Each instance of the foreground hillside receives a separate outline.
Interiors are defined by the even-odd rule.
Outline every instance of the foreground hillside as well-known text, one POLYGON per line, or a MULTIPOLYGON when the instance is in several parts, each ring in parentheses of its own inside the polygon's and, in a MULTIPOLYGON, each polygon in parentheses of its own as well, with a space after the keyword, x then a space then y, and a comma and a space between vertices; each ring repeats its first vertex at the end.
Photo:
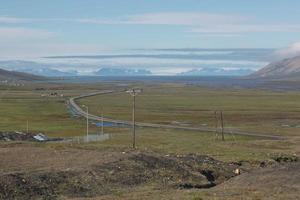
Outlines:
POLYGON ((274 159, 253 163, 245 161, 239 162, 222 162, 205 155, 193 154, 166 154, 142 150, 133 151, 128 149, 107 149, 103 150, 80 146, 70 146, 50 148, 29 144, 8 145, 0 144, 0 168, 0 199, 78 199, 82 198, 101 199, 140 199, 141 195, 145 199, 241 199, 245 193, 251 199, 256 198, 260 199, 266 195, 275 197, 278 193, 279 198, 298 199, 300 190, 299 163, 294 159, 285 158, 281 159, 274 159), (235 173, 236 169, 240 169, 241 175, 235 173), (28 158, 32 158, 36 161, 32 163, 28 158), (274 191, 275 186, 279 188, 274 191), (279 187, 284 184, 284 188, 279 187))

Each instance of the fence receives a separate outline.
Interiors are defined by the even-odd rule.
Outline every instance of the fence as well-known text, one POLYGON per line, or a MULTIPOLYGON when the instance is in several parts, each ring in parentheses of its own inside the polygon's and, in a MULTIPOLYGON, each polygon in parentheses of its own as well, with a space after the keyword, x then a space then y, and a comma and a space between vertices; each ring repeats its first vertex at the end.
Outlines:
POLYGON ((70 138, 68 138, 64 141, 74 142, 83 143, 92 142, 103 141, 108 140, 112 138, 112 135, 107 133, 103 134, 90 134, 87 136, 77 136, 70 138))

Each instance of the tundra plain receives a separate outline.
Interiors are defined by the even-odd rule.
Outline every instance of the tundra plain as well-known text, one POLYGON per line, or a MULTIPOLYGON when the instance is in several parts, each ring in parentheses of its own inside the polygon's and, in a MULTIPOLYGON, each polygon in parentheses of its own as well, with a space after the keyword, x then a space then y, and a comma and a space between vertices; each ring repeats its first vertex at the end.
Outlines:
MULTIPOLYGON (((284 173, 298 173, 297 163, 293 164, 300 152, 299 145, 300 118, 299 91, 276 91, 252 89, 213 88, 173 83, 150 84, 137 82, 122 86, 113 82, 99 84, 89 84, 35 83, 19 87, 1 87, 1 131, 21 131, 26 132, 28 119, 29 132, 36 133, 40 132, 52 137, 66 138, 86 135, 86 122, 84 118, 73 115, 68 105, 68 98, 101 90, 121 90, 134 87, 143 88, 143 92, 136 97, 136 121, 185 126, 215 128, 216 122, 214 111, 224 111, 224 126, 226 130, 249 131, 264 134, 285 136, 284 140, 274 140, 262 138, 225 134, 225 141, 221 140, 220 133, 204 132, 168 129, 146 128, 137 128, 137 149, 132 151, 132 127, 105 127, 103 132, 111 134, 111 139, 101 142, 79 143, 42 143, 15 141, 0 142, 1 187, 2 199, 38 198, 43 199, 138 199, 143 196, 147 199, 240 199, 251 198, 262 199, 266 195, 270 195, 270 199, 283 198, 298 199, 299 181, 296 176, 290 184, 284 173), (276 187, 271 184, 263 184, 260 188, 255 180, 278 181, 280 194, 269 194, 276 187), (232 171, 239 167, 243 174, 236 177, 232 171), (51 96, 45 94, 58 93, 51 96), (281 179, 275 178, 276 173, 281 179)), ((101 95, 80 99, 77 104, 89 106, 90 113, 114 119, 131 120, 132 98, 128 93, 122 93, 101 95)), ((91 121, 89 129, 91 134, 98 134, 102 130, 91 121)))

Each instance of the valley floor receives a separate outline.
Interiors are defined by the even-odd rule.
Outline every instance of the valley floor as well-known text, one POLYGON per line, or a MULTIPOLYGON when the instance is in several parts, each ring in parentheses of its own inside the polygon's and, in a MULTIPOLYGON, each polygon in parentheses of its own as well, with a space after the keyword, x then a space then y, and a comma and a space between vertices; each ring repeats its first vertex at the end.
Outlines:
MULTIPOLYGON (((168 129, 148 128, 136 128, 137 150, 132 151, 132 127, 104 127, 104 132, 110 135, 110 139, 102 142, 79 143, 75 142, 65 143, 60 142, 38 143, 34 142, 0 141, 0 199, 142 199, 185 199, 189 200, 212 199, 299 199, 299 162, 294 162, 300 153, 299 139, 300 122, 299 91, 281 91, 211 88, 174 83, 155 84, 129 83, 126 87, 143 87, 143 92, 137 97, 136 112, 137 121, 164 124, 173 124, 177 126, 206 127, 215 129, 217 121, 213 111, 223 111, 225 130, 253 131, 264 134, 285 136, 283 140, 274 140, 263 138, 225 134, 225 141, 220 140, 220 133, 168 129), (237 176, 233 171, 237 169, 241 169, 241 175, 237 176)), ((68 98, 103 90, 125 89, 118 82, 96 84, 82 84, 38 83, 21 87, 1 87, 0 106, 2 113, 0 117, 0 129, 4 132, 20 131, 34 134, 42 133, 50 137, 66 138, 86 135, 86 120, 77 116, 68 108, 68 98), (55 93, 64 95, 50 95, 55 93)), ((103 113, 105 117, 131 121, 132 98, 126 93, 101 96, 95 96, 77 100, 80 106, 88 106, 90 113, 99 116, 103 113)), ((102 129, 90 121, 89 133, 98 135, 102 129)))

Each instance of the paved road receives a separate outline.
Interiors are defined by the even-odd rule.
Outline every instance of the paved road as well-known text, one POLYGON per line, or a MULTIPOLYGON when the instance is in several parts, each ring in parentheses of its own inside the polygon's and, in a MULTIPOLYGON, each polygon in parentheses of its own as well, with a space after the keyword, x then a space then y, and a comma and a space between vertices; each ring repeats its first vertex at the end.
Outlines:
MULTIPOLYGON (((73 97, 69 99, 69 104, 74 112, 78 115, 83 117, 86 118, 87 114, 75 101, 83 98, 99 95, 102 95, 116 93, 120 93, 125 91, 102 90, 104 91, 101 91, 82 95, 77 97, 73 97)), ((139 127, 159 128, 174 129, 186 130, 204 132, 208 132, 215 133, 215 129, 211 128, 199 127, 188 127, 169 125, 156 124, 150 123, 136 122, 136 126, 139 127)), ((286 137, 269 134, 264 134, 234 130, 224 130, 224 133, 227 134, 258 137, 268 139, 273 139, 277 140, 286 139, 286 137)), ((127 125, 132 127, 132 122, 121 120, 112 119, 104 117, 103 121, 108 122, 127 125)), ((87 116, 92 120, 101 121, 102 119, 101 117, 91 114, 87 116)))

